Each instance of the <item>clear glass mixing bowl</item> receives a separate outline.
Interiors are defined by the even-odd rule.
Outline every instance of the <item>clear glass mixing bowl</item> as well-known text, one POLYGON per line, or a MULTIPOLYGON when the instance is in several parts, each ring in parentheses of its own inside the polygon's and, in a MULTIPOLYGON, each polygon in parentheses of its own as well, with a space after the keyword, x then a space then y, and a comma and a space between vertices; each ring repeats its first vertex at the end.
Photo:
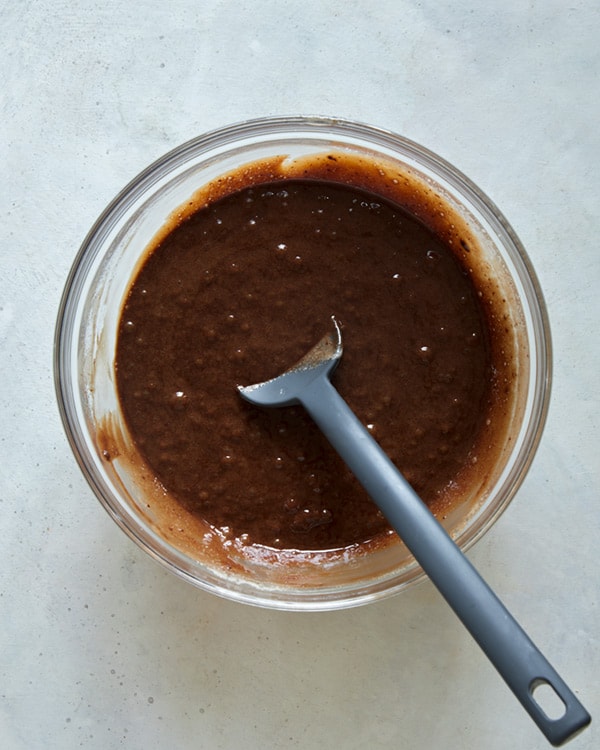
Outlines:
POLYGON ((168 523, 153 511, 146 499, 161 492, 149 473, 134 470, 115 386, 114 360, 117 329, 123 301, 148 246, 170 216, 200 188, 243 164, 279 155, 292 159, 322 152, 345 151, 408 173, 428 187, 464 222, 481 250, 484 264, 507 300, 516 377, 512 405, 511 428, 494 469, 483 479, 476 492, 443 521, 463 551, 484 534, 506 508, 526 474, 539 441, 548 405, 551 375, 551 351, 548 321, 543 298, 531 264, 514 231, 493 203, 459 171, 432 152, 396 134, 362 124, 337 119, 314 117, 282 117, 248 121, 208 133, 176 148, 143 171, 110 204, 88 234, 73 264, 60 305, 55 340, 55 383, 60 411, 73 452, 93 491, 117 524, 145 551, 176 574, 198 587, 233 600, 286 610, 329 610, 367 603, 397 593, 424 577, 420 568, 400 541, 364 555, 341 555, 332 560, 319 555, 299 555, 278 565, 248 558, 228 562, 212 551, 201 526, 188 517, 170 514, 168 523))

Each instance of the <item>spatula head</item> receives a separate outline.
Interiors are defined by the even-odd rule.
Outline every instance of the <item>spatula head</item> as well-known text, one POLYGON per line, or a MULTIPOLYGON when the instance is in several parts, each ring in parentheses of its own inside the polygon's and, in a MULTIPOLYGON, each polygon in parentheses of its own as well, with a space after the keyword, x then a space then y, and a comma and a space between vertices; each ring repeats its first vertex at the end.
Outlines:
POLYGON ((343 353, 341 331, 338 322, 332 317, 332 330, 327 334, 298 362, 288 370, 276 377, 265 382, 244 386, 238 386, 239 394, 246 400, 256 405, 277 407, 293 405, 299 403, 299 395, 318 377, 329 377, 337 365, 343 353))

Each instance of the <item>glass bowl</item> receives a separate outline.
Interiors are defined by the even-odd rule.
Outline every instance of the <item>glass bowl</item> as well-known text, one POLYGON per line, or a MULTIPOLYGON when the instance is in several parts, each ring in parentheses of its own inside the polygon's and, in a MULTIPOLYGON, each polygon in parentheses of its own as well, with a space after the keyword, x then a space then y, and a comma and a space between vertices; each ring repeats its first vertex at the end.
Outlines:
MULTIPOLYGON (((149 245, 170 217, 200 189, 242 165, 283 155, 290 164, 309 155, 340 152, 365 159, 392 174, 407 175, 435 196, 441 206, 463 224, 479 254, 478 264, 506 302, 506 348, 516 373, 510 403, 510 417, 496 462, 469 495, 441 522, 464 551, 490 528, 507 506, 527 473, 541 435, 547 411, 551 376, 551 351, 548 321, 542 294, 529 260, 514 231, 494 204, 459 171, 429 150, 394 133, 355 122, 319 117, 280 117, 249 121, 216 130, 179 146, 147 168, 114 199, 90 230, 73 264, 60 305, 55 338, 55 380, 59 409, 72 450, 94 493, 117 524, 147 553, 177 575, 202 589, 236 601, 286 610, 331 610, 375 601, 399 592, 423 578, 423 572, 399 540, 362 554, 326 556, 321 553, 288 553, 272 561, 217 554, 204 526, 174 505, 166 515, 156 512, 165 492, 137 460, 120 411, 113 372, 117 331, 123 301, 149 245)), ((411 211, 409 195, 405 207, 411 211)))

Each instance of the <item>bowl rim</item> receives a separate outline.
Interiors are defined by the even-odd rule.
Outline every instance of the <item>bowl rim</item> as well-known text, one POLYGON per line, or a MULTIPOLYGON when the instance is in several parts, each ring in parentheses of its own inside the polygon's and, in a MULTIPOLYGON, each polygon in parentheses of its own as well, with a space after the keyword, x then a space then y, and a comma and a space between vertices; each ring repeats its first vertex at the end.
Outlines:
MULTIPOLYGON (((249 119, 213 129, 174 147, 145 167, 116 194, 89 229, 74 258, 59 303, 54 335, 53 364, 55 392, 61 420, 72 452, 95 496, 120 528, 142 549, 169 570, 197 587, 228 599, 273 609, 321 611, 352 607, 392 596, 425 579, 426 575, 420 570, 407 581, 403 581, 372 593, 355 594, 339 599, 303 598, 283 601, 213 585, 197 578, 165 558, 159 551, 132 530, 123 517, 98 488, 92 471, 81 454, 80 426, 71 417, 67 404, 76 388, 68 368, 62 368, 66 342, 73 340, 73 323, 66 315, 71 303, 80 291, 91 262, 88 255, 94 241, 118 222, 131 204, 157 182, 161 174, 167 174, 186 163, 191 155, 198 157, 219 148, 225 152, 233 145, 252 138, 298 135, 300 131, 331 136, 358 137, 375 148, 388 147, 397 152, 405 151, 436 174, 450 175, 461 196, 465 194, 497 229, 506 236, 511 261, 516 264, 520 279, 527 281, 528 307, 538 315, 538 324, 534 325, 536 361, 536 409, 530 418, 525 439, 528 448, 502 501, 487 520, 460 547, 464 552, 474 545, 502 515, 519 489, 533 461, 540 443, 550 404, 552 377, 552 341, 549 317, 542 289, 530 258, 515 231, 499 208, 481 189, 456 167, 433 151, 406 137, 389 130, 354 120, 316 115, 284 115, 249 119)), ((168 541, 160 540, 169 547, 174 547, 168 541)))

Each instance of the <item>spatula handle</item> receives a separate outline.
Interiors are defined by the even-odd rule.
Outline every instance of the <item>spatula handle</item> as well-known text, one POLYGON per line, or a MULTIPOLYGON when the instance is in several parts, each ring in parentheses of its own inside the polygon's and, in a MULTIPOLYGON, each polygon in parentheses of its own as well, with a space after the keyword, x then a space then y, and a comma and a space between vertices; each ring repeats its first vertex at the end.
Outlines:
POLYGON ((576 697, 452 540, 377 443, 363 426, 326 377, 319 377, 303 390, 298 398, 331 443, 384 514, 423 569, 469 631, 548 740, 556 747, 571 738, 591 722, 591 717, 576 697), (534 690, 541 684, 549 685, 564 704, 564 712, 560 718, 550 719, 534 697, 534 690))

